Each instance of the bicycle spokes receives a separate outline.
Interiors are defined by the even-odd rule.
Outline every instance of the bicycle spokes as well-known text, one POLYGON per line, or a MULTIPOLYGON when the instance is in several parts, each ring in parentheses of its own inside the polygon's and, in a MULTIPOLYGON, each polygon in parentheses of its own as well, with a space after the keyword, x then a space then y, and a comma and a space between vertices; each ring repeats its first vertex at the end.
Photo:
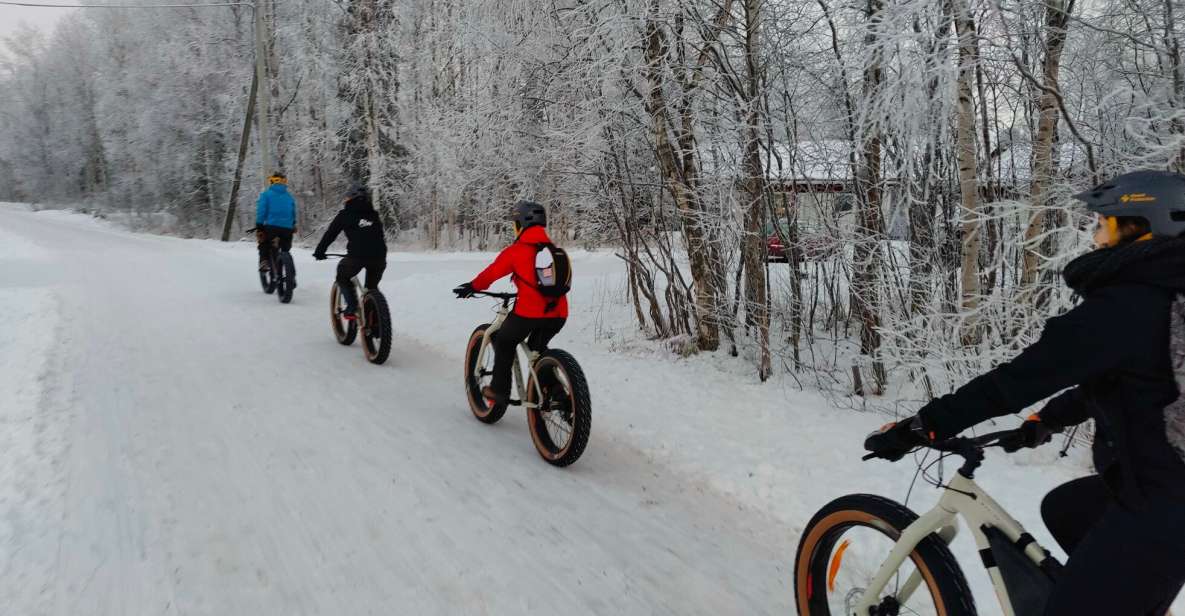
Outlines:
POLYGON ((373 304, 369 303, 364 313, 366 328, 366 333, 369 338, 374 339, 380 338, 383 334, 382 330, 381 321, 373 304))
POLYGON ((478 389, 491 385, 495 358, 495 354, 491 347, 483 353, 482 360, 476 367, 474 377, 477 383, 478 389))
POLYGON ((539 409, 549 435, 553 443, 562 448, 567 444, 571 437, 573 426, 573 412, 571 404, 571 392, 565 376, 557 367, 540 371, 539 379, 542 396, 539 409))
MULTIPOLYGON (((828 557, 826 588, 828 611, 834 616, 854 613, 864 597, 866 589, 894 546, 894 541, 881 533, 866 527, 856 526, 847 529, 828 557)), ((877 603, 875 613, 886 616, 929 616, 936 615, 935 601, 923 587, 919 593, 919 586, 914 580, 920 580, 920 575, 912 561, 907 559, 896 573, 895 578, 877 603)))

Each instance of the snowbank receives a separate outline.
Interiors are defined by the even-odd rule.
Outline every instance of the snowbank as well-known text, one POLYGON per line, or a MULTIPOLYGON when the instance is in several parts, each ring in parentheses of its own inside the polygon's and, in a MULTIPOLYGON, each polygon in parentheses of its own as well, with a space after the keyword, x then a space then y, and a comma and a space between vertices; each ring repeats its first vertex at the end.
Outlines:
MULTIPOLYGON (((48 252, 23 238, 0 229, 0 324, 0 595, 8 605, 45 606, 40 584, 46 579, 54 560, 56 520, 60 520, 59 499, 62 487, 61 473, 57 463, 63 444, 63 416, 46 409, 43 403, 50 384, 47 377, 59 319, 57 298, 34 273, 39 265, 48 263, 48 252)), ((8 209, 15 205, 0 204, 8 209)))

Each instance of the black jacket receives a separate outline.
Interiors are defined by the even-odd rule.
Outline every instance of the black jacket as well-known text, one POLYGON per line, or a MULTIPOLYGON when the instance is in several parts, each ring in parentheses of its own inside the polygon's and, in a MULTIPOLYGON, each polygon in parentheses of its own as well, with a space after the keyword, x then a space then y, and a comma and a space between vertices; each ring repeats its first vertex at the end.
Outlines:
POLYGON ((347 202, 331 223, 316 248, 314 254, 323 254, 343 230, 348 238, 347 247, 347 254, 352 257, 368 259, 385 258, 387 251, 382 223, 378 214, 373 208, 368 198, 360 197, 347 202))
POLYGON ((1083 297, 1083 301, 1065 314, 1048 320, 1040 339, 1012 360, 973 380, 953 393, 931 401, 919 412, 924 426, 939 438, 948 437, 989 418, 1011 414, 1061 391, 1039 412, 1042 420, 1055 427, 1072 426, 1093 417, 1097 422, 1093 450, 1096 468, 1120 500, 1131 507, 1162 500, 1185 501, 1185 454, 1175 450, 1166 431, 1165 408, 1180 396, 1170 358, 1170 309, 1177 293, 1185 293, 1185 239, 1155 239, 1092 252, 1069 263, 1064 274, 1068 285, 1083 297))

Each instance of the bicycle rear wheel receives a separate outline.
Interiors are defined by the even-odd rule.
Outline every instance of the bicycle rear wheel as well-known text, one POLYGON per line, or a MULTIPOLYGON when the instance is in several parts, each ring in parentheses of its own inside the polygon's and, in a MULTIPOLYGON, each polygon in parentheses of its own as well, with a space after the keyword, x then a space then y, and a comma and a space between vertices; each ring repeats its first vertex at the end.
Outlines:
MULTIPOLYGON (((904 529, 918 518, 915 513, 894 501, 873 495, 855 494, 836 499, 819 511, 805 528, 799 544, 795 564, 795 601, 800 616, 845 616, 853 614, 865 591, 904 529)), ((969 586, 953 555, 937 535, 931 534, 917 546, 888 585, 876 605, 878 614, 954 616, 975 616, 976 610, 969 586)))
POLYGON ((527 401, 536 405, 528 406, 527 417, 533 441, 540 455, 550 464, 563 467, 574 463, 582 454, 587 444, 591 430, 591 401, 586 378, 581 368, 572 355, 559 349, 548 349, 535 363, 533 376, 527 387, 527 401), (542 393, 542 400, 536 400, 538 388, 542 393), (539 388, 535 387, 534 380, 536 374, 539 380, 539 388))
POLYGON ((340 291, 338 283, 335 282, 331 289, 330 300, 330 308, 331 326, 336 339, 340 344, 348 346, 352 344, 357 334, 357 321, 344 319, 342 313, 345 308, 345 300, 340 291))
POLYGON ((478 359, 484 339, 485 332, 491 324, 482 324, 476 328, 469 338, 466 350, 464 364, 464 380, 467 399, 472 413, 479 421, 489 424, 495 423, 503 417, 507 408, 505 404, 493 404, 482 396, 481 391, 483 387, 490 384, 494 359, 494 350, 490 348, 486 350, 481 366, 478 365, 478 359))
POLYGON ((362 334, 362 344, 367 360, 376 365, 382 364, 388 359, 392 345, 392 324, 387 301, 380 291, 373 289, 364 294, 361 305, 366 326, 362 334))

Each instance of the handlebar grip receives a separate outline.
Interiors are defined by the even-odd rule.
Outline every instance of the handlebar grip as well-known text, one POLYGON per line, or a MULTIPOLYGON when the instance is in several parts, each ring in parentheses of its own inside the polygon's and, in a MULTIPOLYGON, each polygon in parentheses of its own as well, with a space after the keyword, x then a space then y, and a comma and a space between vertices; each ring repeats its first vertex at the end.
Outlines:
POLYGON ((862 461, 867 461, 879 458, 879 454, 875 453, 869 453, 861 457, 862 461))

